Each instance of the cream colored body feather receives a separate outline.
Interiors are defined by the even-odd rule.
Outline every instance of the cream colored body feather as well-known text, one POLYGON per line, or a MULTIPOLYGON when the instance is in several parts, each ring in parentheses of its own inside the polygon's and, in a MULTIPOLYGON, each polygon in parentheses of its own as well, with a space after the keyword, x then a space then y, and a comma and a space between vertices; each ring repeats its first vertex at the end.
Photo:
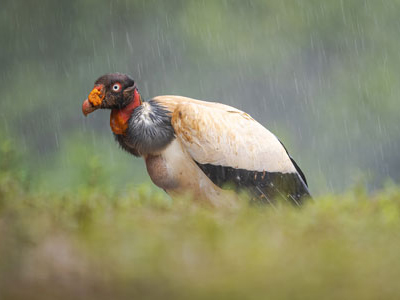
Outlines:
POLYGON ((164 189, 173 196, 179 194, 192 193, 196 197, 206 199, 214 205, 219 206, 229 202, 227 198, 232 197, 233 193, 219 188, 206 176, 196 164, 195 161, 201 164, 210 164, 261 172, 296 173, 296 170, 284 148, 276 137, 264 127, 247 114, 235 108, 222 104, 197 100, 179 96, 159 96, 152 99, 167 109, 171 114, 172 118, 171 122, 177 138, 159 153, 151 153, 144 155, 149 173, 155 184, 164 189))

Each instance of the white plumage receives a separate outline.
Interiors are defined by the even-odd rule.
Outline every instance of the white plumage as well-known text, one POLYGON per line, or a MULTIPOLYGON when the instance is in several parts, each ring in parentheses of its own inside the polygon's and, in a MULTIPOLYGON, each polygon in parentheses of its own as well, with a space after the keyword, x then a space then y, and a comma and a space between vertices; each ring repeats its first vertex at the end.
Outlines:
POLYGON ((220 107, 219 105, 215 107, 207 106, 185 99, 174 110, 171 123, 177 136, 195 161, 202 164, 211 164, 262 172, 262 171, 287 173, 296 171, 284 148, 279 141, 273 134, 247 114, 241 111, 232 108, 228 106, 220 107))

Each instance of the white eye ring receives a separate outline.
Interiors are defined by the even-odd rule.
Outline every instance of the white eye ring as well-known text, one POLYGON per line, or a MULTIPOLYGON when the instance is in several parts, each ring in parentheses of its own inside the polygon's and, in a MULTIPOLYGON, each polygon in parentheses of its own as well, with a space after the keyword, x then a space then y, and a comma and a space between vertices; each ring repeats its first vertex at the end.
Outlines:
POLYGON ((121 85, 119 83, 115 83, 112 87, 113 91, 117 92, 121 89, 121 85))

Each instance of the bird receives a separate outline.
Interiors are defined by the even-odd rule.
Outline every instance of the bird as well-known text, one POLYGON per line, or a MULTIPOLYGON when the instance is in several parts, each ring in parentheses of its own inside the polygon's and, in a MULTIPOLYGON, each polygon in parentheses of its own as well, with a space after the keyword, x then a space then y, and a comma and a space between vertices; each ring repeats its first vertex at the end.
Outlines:
POLYGON ((116 140, 122 149, 133 155, 144 159, 148 173, 153 183, 173 198, 188 195, 194 199, 217 207, 226 206, 233 206, 239 194, 243 191, 250 196, 250 203, 276 203, 277 199, 284 199, 295 205, 299 205, 311 197, 305 175, 277 137, 248 114, 238 109, 224 104, 199 100, 181 96, 169 95, 157 96, 144 102, 135 81, 128 75, 121 73, 108 73, 97 79, 92 90, 82 105, 82 111, 85 116, 98 109, 110 109, 110 127, 116 140))

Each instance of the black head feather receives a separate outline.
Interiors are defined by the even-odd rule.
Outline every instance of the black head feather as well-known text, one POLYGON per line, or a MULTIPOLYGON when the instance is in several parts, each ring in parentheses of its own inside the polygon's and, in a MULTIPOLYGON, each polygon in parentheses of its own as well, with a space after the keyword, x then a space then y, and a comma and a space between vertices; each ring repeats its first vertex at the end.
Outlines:
POLYGON ((129 76, 125 74, 119 73, 109 73, 111 74, 106 74, 100 77, 95 81, 95 85, 103 85, 104 89, 105 97, 101 105, 101 108, 120 109, 126 106, 130 102, 133 95, 133 92, 136 87, 133 79, 129 76), (112 89, 116 85, 120 85, 120 89, 116 90, 112 89))

